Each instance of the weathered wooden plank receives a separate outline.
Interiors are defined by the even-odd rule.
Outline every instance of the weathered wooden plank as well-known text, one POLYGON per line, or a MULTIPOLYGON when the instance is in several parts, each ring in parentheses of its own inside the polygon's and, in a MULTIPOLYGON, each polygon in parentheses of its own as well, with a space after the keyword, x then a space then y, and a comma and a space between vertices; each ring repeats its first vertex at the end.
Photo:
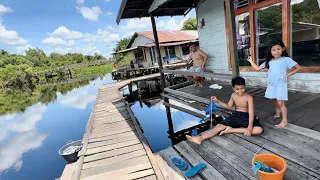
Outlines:
POLYGON ((176 74, 188 75, 193 76, 204 77, 217 78, 218 75, 229 76, 230 76, 231 79, 231 75, 227 74, 223 74, 208 72, 200 72, 202 73, 196 72, 185 71, 177 70, 173 70, 163 69, 162 71, 163 73, 176 74))
POLYGON ((212 166, 195 151, 185 142, 182 142, 174 146, 180 154, 181 154, 190 162, 192 166, 194 166, 200 163, 203 163, 207 165, 207 167, 200 172, 201 176, 205 177, 205 179, 211 179, 222 180, 226 180, 225 176, 222 175, 219 171, 219 170, 212 166))
POLYGON ((118 148, 129 146, 136 145, 134 144, 138 144, 142 143, 138 140, 135 140, 131 141, 127 141, 119 143, 106 146, 99 147, 90 149, 87 149, 86 155, 95 154, 101 152, 112 150, 118 148))
POLYGON ((203 118, 207 116, 204 115, 196 112, 182 107, 172 104, 164 102, 163 101, 163 105, 173 108, 178 110, 189 114, 199 118, 203 118))
POLYGON ((83 164, 83 168, 81 169, 86 169, 101 166, 111 164, 125 160, 131 159, 134 158, 141 156, 146 155, 146 153, 144 149, 143 149, 136 151, 132 151, 132 152, 116 156, 104 159, 93 161, 86 163, 83 164))
POLYGON ((89 162, 98 160, 108 158, 114 156, 120 155, 128 153, 135 151, 141 150, 145 150, 144 149, 142 145, 143 144, 138 144, 134 145, 117 149, 116 149, 109 151, 99 153, 87 156, 84 158, 84 162, 89 162))
POLYGON ((258 136, 254 137, 246 137, 242 135, 236 135, 240 137, 247 140, 248 141, 258 145, 264 149, 265 149, 286 159, 288 159, 295 163, 300 165, 315 173, 319 172, 320 168, 320 162, 317 160, 311 157, 306 153, 304 151, 298 152, 292 150, 282 145, 284 140, 281 142, 275 143, 271 141, 264 138, 258 136))
POLYGON ((126 132, 133 131, 132 128, 126 128, 122 129, 113 131, 109 131, 103 132, 104 131, 94 132, 90 133, 90 137, 89 135, 90 138, 95 138, 100 137, 113 135, 122 133, 126 132))
POLYGON ((87 147, 89 149, 98 147, 105 146, 118 143, 123 142, 137 140, 139 140, 137 136, 129 136, 127 137, 119 138, 106 141, 102 141, 98 142, 89 143, 87 147))
POLYGON ((152 168, 151 164, 148 161, 147 163, 135 165, 130 166, 122 168, 123 169, 112 170, 108 172, 96 174, 94 175, 82 178, 80 179, 83 180, 94 180, 111 179, 116 178, 120 176, 143 170, 152 168))
POLYGON ((136 180, 157 180, 156 176, 154 175, 150 175, 152 176, 143 177, 136 180))
POLYGON ((145 164, 146 166, 145 168, 149 167, 148 164, 148 163, 150 164, 149 160, 147 156, 143 156, 139 157, 122 161, 116 163, 103 166, 95 167, 96 168, 83 169, 81 173, 81 177, 86 177, 107 172, 116 171, 114 170, 119 170, 142 164, 145 164))
POLYGON ((284 129, 300 134, 320 141, 320 132, 312 130, 298 126, 292 124, 288 124, 284 129))
POLYGON ((316 158, 314 159, 320 160, 320 155, 319 157, 320 149, 320 141, 317 140, 312 138, 283 129, 279 129, 269 124, 265 123, 263 123, 264 128, 265 126, 264 133, 260 135, 260 136, 273 142, 281 144, 281 145, 290 149, 298 153, 303 152, 311 158, 316 158))
POLYGON ((104 141, 115 139, 124 138, 131 136, 136 136, 135 132, 133 131, 128 131, 130 132, 120 133, 122 134, 117 134, 109 136, 107 136, 96 138, 89 139, 89 143, 95 142, 104 141))
POLYGON ((163 174, 165 180, 185 180, 185 178, 181 175, 175 171, 164 161, 160 155, 155 155, 155 160, 156 158, 157 164, 158 164, 162 174, 163 174))
MULTIPOLYGON (((179 158, 183 160, 183 158, 171 147, 168 148, 159 152, 159 154, 167 163, 170 167, 182 176, 184 176, 183 174, 184 172, 177 168, 175 164, 173 163, 171 159, 175 157, 179 158)), ((200 180, 204 179, 202 178, 198 175, 195 176, 191 178, 184 177, 188 180, 200 180)), ((187 161, 185 161, 188 165, 190 168, 190 163, 187 161)))
POLYGON ((302 106, 303 105, 315 100, 320 97, 320 94, 312 94, 310 95, 305 98, 300 99, 300 100, 293 103, 287 106, 288 109, 290 110, 294 110, 302 106))
MULTIPOLYGON (((296 180, 301 179, 301 180, 308 179, 312 180, 319 179, 320 175, 314 173, 308 169, 292 161, 290 160, 292 159, 287 159, 281 155, 286 161, 287 165, 287 169, 284 175, 284 179, 292 179, 296 180)), ((264 146, 264 145, 268 146, 262 142, 263 143, 256 144, 255 142, 251 142, 236 135, 230 134, 228 134, 221 137, 228 141, 229 141, 243 147, 243 148, 247 149, 249 155, 251 153, 255 154, 266 153, 272 153, 276 154, 277 153, 267 150, 264 146)))
POLYGON ((152 166, 156 176, 157 176, 158 180, 164 180, 164 178, 160 171, 160 170, 154 158, 154 156, 148 144, 148 142, 144 136, 136 119, 133 113, 128 105, 127 104, 127 109, 130 115, 134 125, 139 138, 144 147, 145 151, 147 152, 147 156, 149 157, 150 162, 152 166))
POLYGON ((116 129, 126 127, 133 127, 133 123, 130 121, 121 121, 117 122, 108 124, 105 124, 98 126, 92 128, 92 131, 104 130, 111 129, 116 129))
POLYGON ((247 179, 247 177, 245 176, 238 170, 232 167, 229 163, 224 160, 224 157, 220 157, 215 154, 215 148, 212 148, 212 147, 208 141, 204 141, 200 146, 193 143, 188 143, 191 147, 194 150, 199 154, 200 154, 202 158, 206 160, 212 167, 219 170, 219 171, 226 179, 231 180, 231 179, 238 180, 247 179))
POLYGON ((99 126, 94 127, 91 132, 93 133, 94 132, 109 131, 111 131, 115 129, 119 129, 117 130, 128 128, 134 129, 134 127, 132 123, 128 124, 130 123, 127 123, 131 121, 118 121, 124 124, 116 126, 111 126, 107 124, 103 124, 99 126))
POLYGON ((219 137, 214 137, 216 138, 212 138, 208 141, 215 150, 214 153, 220 157, 224 157, 225 161, 229 163, 230 165, 236 169, 241 170, 239 171, 249 179, 254 180, 258 179, 252 174, 251 166, 252 168, 251 161, 251 160, 254 154, 253 153, 249 154, 247 153, 246 149, 243 148, 229 142, 219 137))

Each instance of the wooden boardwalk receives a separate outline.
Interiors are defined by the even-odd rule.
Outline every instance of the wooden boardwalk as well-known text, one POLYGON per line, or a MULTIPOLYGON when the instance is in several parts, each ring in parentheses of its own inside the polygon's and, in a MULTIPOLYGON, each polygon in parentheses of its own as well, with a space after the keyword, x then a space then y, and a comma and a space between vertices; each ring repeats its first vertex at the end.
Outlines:
POLYGON ((91 180, 110 179, 117 180, 138 179, 149 180, 164 179, 156 160, 156 158, 152 153, 145 138, 142 133, 139 125, 130 108, 125 102, 119 91, 120 88, 134 81, 158 77, 160 74, 152 74, 152 75, 141 77, 105 85, 99 89, 94 108, 93 107, 83 139, 83 149, 78 153, 79 159, 76 163, 67 165, 60 179, 61 180, 77 180, 81 179, 86 180, 91 180))
MULTIPOLYGON (((320 132, 290 124, 284 129, 278 129, 270 123, 271 120, 265 119, 263 123, 264 131, 262 135, 249 137, 239 134, 231 134, 215 137, 205 141, 200 146, 190 142, 185 141, 163 150, 158 153, 175 172, 179 174, 179 179, 186 179, 181 171, 171 162, 171 158, 178 157, 188 163, 189 167, 193 167, 199 163, 205 163, 207 166, 200 174, 191 179, 229 180, 233 179, 237 180, 248 179, 258 179, 253 174, 251 168, 251 161, 255 154, 266 153, 271 153, 276 154, 284 158, 287 164, 287 169, 284 175, 284 180, 301 180, 310 179, 315 180, 320 178, 320 132)), ((191 106, 194 102, 200 106, 192 106, 200 110, 204 104, 208 103, 208 97, 215 95, 225 101, 229 100, 231 91, 231 87, 223 84, 223 89, 219 90, 215 90, 207 88, 209 84, 206 84, 205 88, 196 88, 189 86, 174 90, 166 88, 165 92, 167 96, 175 97, 181 101, 189 102, 191 106)), ((314 105, 315 101, 319 103, 317 94, 305 94, 304 98, 300 100, 296 96, 296 102, 288 103, 288 109, 293 108, 289 112, 298 114, 304 112, 298 107, 304 106, 316 108, 310 105, 303 105, 310 103, 314 105)), ((262 94, 259 89, 253 88, 247 88, 255 95, 256 113, 264 117, 273 116, 272 112, 267 111, 268 108, 266 104, 260 105, 262 99, 256 99, 262 94)), ((304 119, 312 118, 317 111, 313 110, 309 115, 305 115, 304 119)), ((299 97, 299 92, 294 94, 299 97)))

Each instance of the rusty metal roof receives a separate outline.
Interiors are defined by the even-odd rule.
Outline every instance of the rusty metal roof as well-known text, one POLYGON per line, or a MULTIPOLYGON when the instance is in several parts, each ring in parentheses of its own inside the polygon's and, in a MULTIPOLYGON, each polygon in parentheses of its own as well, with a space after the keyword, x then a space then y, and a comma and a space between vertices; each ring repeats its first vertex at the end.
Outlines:
MULTIPOLYGON (((150 7, 154 0, 122 0, 118 13, 116 21, 119 25, 120 20, 122 19, 139 18, 146 17, 150 17, 150 13, 148 11, 150 7)), ((199 1, 200 0, 167 0, 167 1, 152 12, 154 16, 158 17, 161 16, 179 16, 186 15, 193 7, 194 9, 199 1)))

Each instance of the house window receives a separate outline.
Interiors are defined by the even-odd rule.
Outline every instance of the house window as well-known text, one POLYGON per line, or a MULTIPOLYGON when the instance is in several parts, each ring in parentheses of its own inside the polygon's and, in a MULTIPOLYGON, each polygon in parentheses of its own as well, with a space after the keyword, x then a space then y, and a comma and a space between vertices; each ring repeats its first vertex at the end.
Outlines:
POLYGON ((138 64, 138 62, 142 62, 144 59, 143 55, 143 51, 140 49, 134 52, 136 61, 138 64))
POLYGON ((187 55, 191 53, 190 52, 189 46, 182 46, 182 53, 183 55, 187 55))
POLYGON ((175 56, 175 50, 174 46, 168 46, 165 48, 165 52, 166 56, 175 56))
POLYGON ((276 4, 270 6, 258 9, 255 12, 255 17, 256 21, 255 21, 256 43, 256 56, 257 64, 262 64, 265 60, 265 58, 267 54, 268 49, 268 45, 274 41, 275 40, 281 40, 282 38, 282 5, 280 4, 276 4))
POLYGON ((319 50, 320 43, 320 14, 319 5, 317 0, 303 0, 299 1, 291 1, 291 10, 292 16, 291 33, 292 43, 291 47, 292 58, 296 61, 303 66, 309 66, 320 65, 320 48, 319 50))
POLYGON ((247 59, 250 54, 250 28, 249 17, 249 13, 244 13, 239 15, 238 14, 235 18, 236 30, 237 45, 237 49, 239 60, 239 66, 248 66, 250 65, 247 59))

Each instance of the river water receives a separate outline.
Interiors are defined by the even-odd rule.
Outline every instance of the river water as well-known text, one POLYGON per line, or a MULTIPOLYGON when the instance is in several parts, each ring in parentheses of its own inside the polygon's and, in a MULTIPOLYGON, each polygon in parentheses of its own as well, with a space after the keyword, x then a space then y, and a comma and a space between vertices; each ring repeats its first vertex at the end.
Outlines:
MULTIPOLYGON (((113 82, 110 73, 96 79, 79 83, 60 85, 52 87, 42 87, 34 90, 25 95, 25 91, 18 91, 0 96, 0 99, 7 103, 0 103, 1 107, 0 124, 0 180, 51 180, 60 177, 66 163, 64 159, 58 154, 58 150, 69 140, 77 140, 82 139, 91 110, 94 104, 98 89, 102 85, 113 82)), ((167 133, 168 127, 166 117, 165 109, 160 99, 153 99, 151 103, 148 101, 132 103, 131 108, 140 123, 146 137, 153 151, 156 152, 170 146, 171 142, 167 137, 167 133)), ((183 129, 189 127, 198 123, 198 119, 190 115, 178 111, 172 110, 172 116, 175 130, 183 129)))

